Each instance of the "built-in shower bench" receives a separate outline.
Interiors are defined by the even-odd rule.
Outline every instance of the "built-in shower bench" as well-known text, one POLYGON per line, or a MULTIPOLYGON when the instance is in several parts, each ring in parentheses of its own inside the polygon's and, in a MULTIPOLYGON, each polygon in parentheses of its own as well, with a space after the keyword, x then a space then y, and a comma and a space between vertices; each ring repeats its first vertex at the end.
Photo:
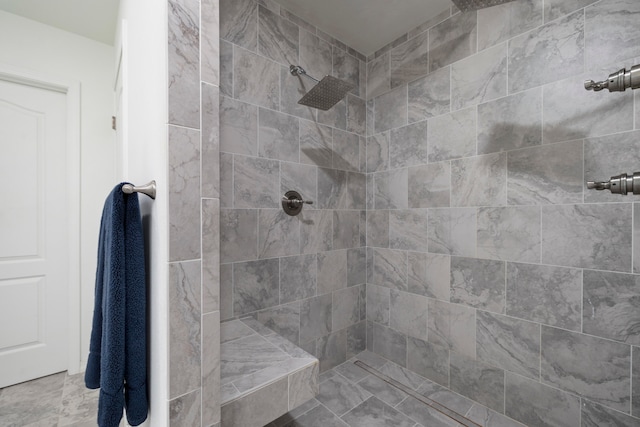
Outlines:
POLYGON ((319 360, 298 347, 253 318, 245 318, 221 323, 221 367, 222 427, 240 426, 245 427, 261 427, 299 406, 317 395, 319 360))

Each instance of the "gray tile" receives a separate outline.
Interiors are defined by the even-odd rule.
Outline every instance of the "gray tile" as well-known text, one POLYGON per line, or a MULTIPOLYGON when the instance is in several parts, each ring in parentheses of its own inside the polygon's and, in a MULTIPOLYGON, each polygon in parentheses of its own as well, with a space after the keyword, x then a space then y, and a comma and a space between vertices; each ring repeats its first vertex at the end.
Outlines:
POLYGON ((449 387, 449 352, 447 348, 408 336, 407 368, 430 380, 445 386, 449 387))
POLYGON ((429 211, 427 235, 428 237, 428 248, 429 252, 451 255, 470 256, 472 257, 476 255, 476 225, 477 221, 475 209, 463 208, 443 208, 441 209, 432 209, 429 211))
POLYGON ((390 305, 390 291, 388 288, 376 286, 371 284, 367 284, 366 300, 367 312, 367 320, 385 325, 389 325, 390 305))
POLYGON ((233 207, 233 155, 222 152, 220 154, 220 206, 224 208, 229 208, 233 207))
POLYGON ((350 287, 333 292, 332 299, 332 331, 338 331, 353 325, 359 322, 360 313, 359 312, 359 298, 360 290, 356 287, 350 287))
POLYGON ((211 424, 220 421, 220 388, 221 384, 220 375, 221 340, 220 319, 220 312, 217 311, 212 313, 207 314, 202 317, 202 392, 202 416, 203 424, 211 424))
POLYGON ((542 262, 546 264, 553 264, 577 267, 585 267, 619 271, 631 271, 631 257, 632 209, 630 204, 577 205, 542 206, 542 262))
POLYGON ((219 174, 220 166, 220 144, 219 133, 220 129, 219 122, 219 108, 220 104, 218 87, 202 83, 201 88, 202 106, 201 110, 202 116, 202 133, 201 137, 202 163, 202 179, 201 197, 220 198, 220 178, 219 174))
POLYGON ((391 361, 388 361, 378 369, 381 373, 389 377, 411 389, 417 390, 425 383, 425 379, 419 375, 391 361))
POLYGON ((267 108, 275 110, 279 109, 280 99, 280 66, 271 60, 242 49, 234 49, 234 96, 239 100, 267 108), (260 73, 255 73, 255 70, 260 70, 260 73))
MULTIPOLYGON (((60 407, 51 412, 56 413, 55 421, 50 425, 74 425, 84 423, 90 425, 96 421, 96 415, 98 412, 98 407, 100 390, 88 390, 85 385, 83 373, 72 375, 66 375, 62 392, 62 399, 54 402, 60 407)), ((41 426, 47 425, 46 421, 40 420, 34 425, 41 426)), ((0 402, 0 412, 4 413, 4 405, 0 402)), ((39 405, 36 403, 31 406, 35 409, 39 405)), ((47 393, 42 393, 42 397, 47 396, 47 393)), ((24 412, 18 415, 25 417, 24 412)), ((14 397, 18 398, 22 396, 18 394, 14 397)), ((9 411, 12 412, 19 408, 9 411)))
POLYGON ((504 377, 505 373, 502 369, 496 368, 482 362, 469 359, 454 352, 451 352, 450 359, 450 386, 452 390, 463 395, 499 412, 504 412, 504 377))
POLYGON ((208 313, 213 311, 220 310, 220 220, 219 199, 202 199, 202 303, 202 307, 203 313, 208 313))
POLYGON ((640 273, 640 206, 638 203, 634 203, 633 208, 633 255, 633 273, 640 273))
POLYGON ((390 211, 386 210, 375 210, 373 211, 369 211, 367 215, 367 245, 373 247, 383 247, 385 248, 389 246, 389 223, 390 211))
POLYGON ((427 126, 427 121, 423 121, 394 129, 390 131, 390 142, 389 149, 390 163, 389 161, 390 168, 398 168, 423 164, 428 163, 427 126))
POLYGON ((430 71, 434 71, 437 69, 453 63, 476 52, 477 38, 477 14, 473 12, 457 14, 433 27, 429 31, 429 53, 430 71))
POLYGON ((220 86, 220 94, 226 96, 233 97, 233 45, 221 39, 219 40, 220 56, 220 78, 219 82, 220 86))
MULTIPOLYGON (((282 195, 291 190, 298 191, 305 200, 317 201, 317 172, 314 166, 296 163, 284 162, 280 162, 280 191, 282 195)), ((307 205, 304 213, 313 208, 313 205, 307 205)))
POLYGON ((264 7, 259 7, 258 16, 258 52, 266 57, 278 62, 282 65, 287 66, 298 63, 299 51, 298 41, 299 39, 299 27, 293 23, 264 7))
POLYGON ((333 168, 352 171, 359 171, 359 140, 358 135, 338 130, 333 130, 333 168))
POLYGON ((478 110, 478 154, 484 154, 534 146, 542 144, 542 89, 537 88, 512 95, 479 105, 478 110))
POLYGON ((496 153, 466 159, 454 160, 451 165, 452 181, 451 202, 452 206, 493 206, 506 204, 506 190, 507 158, 506 153, 496 153))
POLYGON ((543 382, 589 399, 593 401, 621 411, 628 411, 630 403, 630 380, 629 376, 631 360, 631 350, 630 346, 598 338, 562 330, 543 326, 541 337, 541 377, 543 382))
POLYGON ((639 419, 630 417, 630 416, 607 408, 588 401, 589 400, 583 400, 582 404, 581 419, 581 426, 586 427, 614 426, 619 427, 630 427, 637 426, 640 421, 639 419))
POLYGON ((442 300, 449 301, 450 297, 450 256, 427 253, 417 253, 409 252, 408 257, 408 292, 442 300))
POLYGON ((236 208, 280 208, 280 200, 279 163, 275 160, 255 158, 242 156, 234 156, 234 200, 236 208))
POLYGON ((327 41, 323 40, 311 32, 305 31, 300 31, 300 43, 299 50, 300 56, 299 65, 312 74, 310 75, 321 77, 332 73, 332 47, 327 41))
POLYGON ((362 136, 366 134, 366 104, 365 100, 349 93, 347 96, 347 131, 355 133, 362 136))
POLYGON ((386 405, 395 406, 406 398, 406 394, 400 390, 392 386, 376 376, 373 375, 369 375, 357 383, 361 388, 370 393, 376 398, 378 399, 386 405))
POLYGON ((200 389, 196 389, 188 394, 175 398, 169 402, 169 426, 188 426, 195 427, 201 425, 201 402, 202 398, 200 389))
POLYGON ((509 204, 523 205, 532 204, 546 204, 581 203, 583 195, 583 174, 582 159, 583 146, 582 141, 573 141, 564 143, 540 146, 527 149, 511 151, 508 153, 507 188, 507 199, 509 204))
POLYGON ((485 50, 451 65, 451 109, 456 110, 472 106, 505 96, 507 92, 507 44, 505 43, 485 50))
POLYGON ((408 186, 411 191, 411 196, 409 199, 409 208, 425 208, 448 207, 450 204, 451 180, 451 170, 449 162, 440 162, 432 164, 412 167, 408 168, 408 186))
MULTIPOLYGON (((346 357, 349 358, 355 356, 366 349, 366 321, 362 321, 347 328, 346 333, 347 342, 346 357)), ((364 299, 362 295, 360 295, 360 309, 361 311, 364 304, 364 299)), ((367 317, 360 315, 360 319, 364 320, 367 317)), ((361 286, 364 288, 365 284, 361 286)))
POLYGON ((632 403, 631 414, 636 417, 640 417, 640 347, 632 347, 632 370, 631 374, 632 388, 632 403))
POLYGON ((244 103, 222 95, 220 99, 220 150, 224 152, 257 156, 258 144, 258 109, 256 106, 244 103))
POLYGON ((385 172, 381 172, 374 174, 374 197, 375 209, 406 209, 408 206, 408 170, 405 168, 385 172))
POLYGON ((640 345, 640 336, 638 330, 640 319, 637 296, 640 292, 640 276, 625 274, 598 271, 584 270, 583 277, 583 330, 585 334, 593 335, 635 345, 640 345))
POLYGON ((341 250, 339 251, 330 251, 317 254, 318 262, 317 267, 318 271, 317 280, 318 295, 324 294, 347 287, 347 259, 345 251, 341 250))
POLYGON ((232 264, 220 264, 220 303, 221 319, 225 320, 233 317, 233 273, 232 264))
POLYGON ((395 408, 412 419, 418 421, 422 426, 437 427, 456 427, 460 425, 452 419, 435 409, 412 397, 408 397, 395 408))
POLYGON ((408 84, 408 122, 412 123, 450 112, 451 100, 450 77, 450 67, 444 67, 431 73, 408 84))
POLYGON ((386 249, 374 249, 374 268, 372 280, 372 284, 383 286, 398 290, 407 291, 407 256, 406 252, 386 249))
POLYGON ((511 207, 479 208, 477 219, 477 257, 534 263, 540 261, 540 242, 541 236, 540 223, 541 209, 536 206, 526 207, 511 207))
POLYGON ((265 259, 267 260, 252 261, 233 264, 234 286, 233 294, 234 314, 236 316, 278 305, 279 267, 279 263, 278 259, 265 259))
POLYGON ((472 307, 499 313, 503 313, 505 309, 505 263, 500 261, 484 260, 471 258, 451 257, 451 302, 460 303, 472 307))
POLYGON ((518 0, 518 1, 506 3, 490 8, 478 9, 478 49, 481 50, 507 40, 522 33, 533 29, 542 24, 543 16, 543 0, 518 0))
POLYGON ((353 409, 341 418, 353 427, 383 427, 391 425, 399 427, 413 427, 415 422, 403 414, 374 397, 372 397, 367 400, 353 409))
POLYGON ((314 398, 302 404, 296 408, 288 412, 279 418, 275 420, 270 424, 266 425, 269 427, 282 427, 302 416, 311 410, 319 406, 321 404, 314 398))
POLYGON ((343 99, 326 111, 320 110, 317 111, 317 121, 322 124, 330 126, 336 129, 346 130, 347 120, 347 103, 346 99, 343 99))
POLYGON ((330 128, 313 122, 302 120, 300 124, 300 162, 324 167, 331 167, 332 157, 332 133, 330 128))
POLYGON ((318 168, 318 194, 317 209, 346 209, 348 200, 347 195, 347 172, 333 169, 318 168))
POLYGON ((401 210, 393 210, 389 211, 389 246, 393 249, 399 249, 420 251, 427 252, 427 232, 428 214, 426 209, 403 209, 401 210))
POLYGON ((534 379, 539 379, 540 355, 540 325, 533 323, 509 317, 486 312, 478 311, 476 328, 477 358, 491 365, 534 379))
POLYGON ((391 89, 412 81, 429 73, 428 50, 428 32, 425 32, 392 49, 390 55, 390 81, 391 89))
POLYGON ((407 124, 407 86, 401 86, 375 98, 375 133, 383 132, 390 129, 400 127, 407 124))
POLYGON ((418 34, 423 32, 427 30, 433 26, 443 21, 448 18, 451 14, 451 8, 447 8, 442 12, 437 15, 414 28, 407 33, 408 37, 411 38, 418 34))
POLYGON ((574 427, 580 424, 580 399, 570 394, 529 379, 507 372, 505 380, 505 414, 509 417, 521 422, 527 426, 536 427, 556 426, 561 427, 574 427))
POLYGON ((258 28, 258 4, 253 0, 243 0, 239 1, 233 0, 222 0, 220 3, 220 38, 255 52, 257 48, 258 28))
POLYGON ((471 400, 444 387, 430 381, 426 381, 419 387, 418 392, 422 395, 460 414, 466 413, 474 404, 471 400))
POLYGON ((390 317, 389 326, 399 332, 409 336, 426 340, 427 338, 427 298, 409 293, 391 290, 390 297, 390 317))
POLYGON ((36 423, 41 420, 44 425, 56 425, 61 401, 63 394, 66 374, 62 372, 34 380, 7 387, 2 389, 0 404, 0 421, 5 425, 23 425, 23 423, 36 423), (50 422, 51 414, 55 415, 55 420, 50 422))
POLYGON ((280 9, 280 15, 284 17, 300 27, 305 30, 312 33, 316 33, 316 27, 304 20, 298 16, 283 8, 280 9))
POLYGON ((509 42, 509 69, 508 73, 509 93, 516 92, 560 80, 583 71, 584 61, 584 13, 581 11, 537 28, 529 32, 513 38, 509 42))
POLYGON ((507 263, 507 304, 506 311, 508 315, 565 329, 581 331, 582 270, 569 268, 513 263, 507 263))
POLYGON ((345 249, 357 247, 360 245, 360 211, 351 211, 333 210, 333 249, 345 249))
POLYGON ((361 72, 366 71, 366 66, 363 64, 361 65, 359 60, 339 49, 334 48, 332 56, 333 64, 333 75, 336 77, 351 83, 355 86, 352 93, 365 99, 364 80, 362 86, 360 83, 360 78, 361 72))
POLYGON ((221 407, 222 415, 221 420, 223 425, 254 426, 259 426, 274 420, 288 411, 288 379, 284 378, 278 381, 259 389, 242 399, 237 399, 221 407))
POLYGON ((384 132, 368 137, 367 136, 366 157, 367 172, 374 172, 387 170, 389 167, 389 144, 390 132, 384 132))
POLYGON ((251 260, 257 258, 257 237, 258 215, 257 210, 247 209, 222 209, 220 212, 220 262, 224 263, 251 260))
POLYGON ((316 255, 303 255, 299 256, 285 257, 280 259, 280 303, 286 303, 312 297, 316 295, 316 255))
POLYGON ((471 358, 475 358, 476 354, 475 319, 475 310, 471 308, 459 305, 431 299, 428 299, 428 342, 454 351, 471 358))
POLYGON ((369 350, 367 350, 357 355, 357 359, 376 369, 381 369, 388 361, 385 359, 369 350))
POLYGON ((288 215, 281 209, 262 209, 258 211, 258 258, 269 258, 279 256, 286 256, 300 253, 300 221, 295 217, 288 215))
POLYGON ((407 336, 379 324, 375 323, 373 327, 373 346, 374 352, 402 366, 406 366, 407 350, 407 336))
POLYGON ((469 108, 430 119, 427 131, 428 137, 428 156, 429 162, 435 162, 457 158, 472 156, 476 154, 476 125, 477 119, 476 108, 469 108))
POLYGON ((348 425, 330 411, 323 405, 318 405, 303 415, 287 424, 283 427, 348 427, 348 425))
POLYGON ((296 162, 299 160, 299 119, 278 112, 260 108, 259 113, 259 120, 258 137, 259 145, 258 152, 260 157, 270 158, 280 160, 296 162))
POLYGON ((320 372, 323 372, 341 364, 346 361, 347 343, 347 330, 344 329, 319 338, 316 342, 317 348, 317 356, 320 361, 320 372))
POLYGON ((485 427, 523 427, 523 425, 505 416, 478 404, 474 404, 474 405, 465 416, 467 418, 485 427))
POLYGON ((211 0, 204 0, 201 4, 201 26, 200 30, 201 38, 201 77, 202 81, 214 85, 220 85, 220 22, 220 11, 219 2, 211 0))
POLYGON ((391 88, 390 83, 390 61, 389 52, 367 63, 367 77, 366 88, 367 92, 366 95, 367 99, 372 99, 386 92, 391 88))
POLYGON ((330 293, 322 296, 315 297, 302 301, 300 315, 300 339, 302 343, 328 334, 332 331, 331 327, 332 317, 332 297, 330 293))
MULTIPOLYGON (((299 104, 298 101, 310 90, 314 87, 315 82, 302 76, 293 76, 290 72, 288 67, 280 66, 280 103, 279 110, 284 113, 315 122, 317 115, 317 110, 313 108, 299 104)), ((236 92, 236 97, 239 95, 236 92)))
POLYGON ((544 17, 546 22, 551 21, 565 15, 573 12, 597 1, 598 0, 546 0, 544 7, 544 17))
POLYGON ((220 327, 221 341, 223 343, 237 339, 246 337, 254 334, 255 332, 241 321, 239 320, 229 320, 221 323, 220 327))
POLYGON ((330 250, 332 247, 332 239, 333 227, 332 223, 333 217, 332 212, 328 210, 305 210, 298 215, 300 219, 300 248, 302 253, 315 253, 330 250))
POLYGON ((258 335, 253 333, 253 335, 230 341, 225 342, 221 347, 221 369, 220 373, 222 385, 241 380, 245 376, 258 372, 283 362, 289 362, 291 357, 258 335))
POLYGON ((289 410, 292 410, 311 399, 315 398, 319 391, 318 376, 318 371, 319 367, 318 363, 315 363, 311 366, 292 374, 288 376, 289 384, 289 410))
POLYGON ((347 286, 352 286, 366 283, 366 248, 358 248, 356 249, 349 249, 347 252, 347 286))

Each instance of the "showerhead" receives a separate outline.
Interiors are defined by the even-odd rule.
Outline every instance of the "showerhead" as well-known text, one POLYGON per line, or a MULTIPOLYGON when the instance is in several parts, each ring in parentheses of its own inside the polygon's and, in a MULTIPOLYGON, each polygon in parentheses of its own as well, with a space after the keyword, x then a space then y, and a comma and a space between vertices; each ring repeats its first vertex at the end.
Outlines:
POLYGON ((297 103, 325 111, 329 109, 345 97, 348 92, 352 90, 355 86, 350 83, 329 75, 326 76, 320 81, 308 75, 302 67, 291 65, 290 70, 291 74, 298 76, 303 75, 317 82, 318 83, 297 102, 297 103))
POLYGON ((463 12, 471 11, 489 7, 498 5, 513 1, 515 0, 452 0, 455 5, 463 12))

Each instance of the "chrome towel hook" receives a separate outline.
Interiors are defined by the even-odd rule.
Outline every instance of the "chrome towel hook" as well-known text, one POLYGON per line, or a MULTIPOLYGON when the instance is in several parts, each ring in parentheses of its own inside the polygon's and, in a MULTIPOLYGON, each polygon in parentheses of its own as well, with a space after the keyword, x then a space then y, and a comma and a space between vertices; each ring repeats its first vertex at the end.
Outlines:
POLYGON ((127 194, 131 194, 135 192, 144 194, 148 196, 152 199, 155 199, 156 195, 156 182, 157 181, 153 180, 148 183, 144 185, 140 186, 134 186, 130 184, 124 184, 122 187, 122 191, 127 194))

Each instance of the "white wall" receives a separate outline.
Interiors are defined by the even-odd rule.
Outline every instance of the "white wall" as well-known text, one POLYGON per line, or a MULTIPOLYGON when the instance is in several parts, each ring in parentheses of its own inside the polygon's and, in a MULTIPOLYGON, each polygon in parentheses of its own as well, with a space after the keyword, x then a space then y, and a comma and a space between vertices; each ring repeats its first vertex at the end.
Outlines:
POLYGON ((114 184, 114 134, 111 128, 111 117, 113 113, 113 47, 11 14, 0 11, 0 62, 16 68, 46 76, 79 82, 81 87, 81 127, 80 262, 81 310, 81 362, 78 368, 84 369, 88 352, 91 327, 98 235, 103 202, 114 184))

